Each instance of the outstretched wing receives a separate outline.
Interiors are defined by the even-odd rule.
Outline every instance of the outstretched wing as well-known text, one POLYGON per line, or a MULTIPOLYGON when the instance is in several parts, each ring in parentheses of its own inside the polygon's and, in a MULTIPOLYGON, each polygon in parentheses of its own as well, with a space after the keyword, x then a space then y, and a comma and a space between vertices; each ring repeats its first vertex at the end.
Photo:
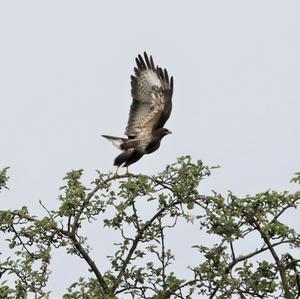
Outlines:
POLYGON ((167 71, 155 66, 152 57, 148 58, 148 55, 144 51, 144 59, 140 54, 136 59, 137 68, 134 68, 135 76, 131 76, 131 92, 133 101, 131 105, 128 122, 125 133, 130 138, 142 139, 149 138, 152 134, 153 130, 163 127, 170 115, 172 108, 173 77, 169 78, 167 71))

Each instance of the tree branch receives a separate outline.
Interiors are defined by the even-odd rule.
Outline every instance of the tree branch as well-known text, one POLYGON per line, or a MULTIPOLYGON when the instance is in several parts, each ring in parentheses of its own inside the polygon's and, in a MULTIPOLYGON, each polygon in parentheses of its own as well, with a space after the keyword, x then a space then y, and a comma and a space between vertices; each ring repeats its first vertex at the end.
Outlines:
POLYGON ((293 203, 289 203, 283 208, 282 209, 279 213, 274 216, 274 217, 270 222, 270 224, 274 223, 286 210, 292 207, 294 207, 295 202, 299 200, 299 198, 295 198, 297 199, 293 199, 295 200, 291 202, 293 203))
POLYGON ((124 261, 123 265, 118 274, 115 282, 112 288, 112 289, 113 294, 119 285, 122 277, 125 272, 126 268, 129 263, 134 252, 137 247, 138 244, 144 233, 158 217, 162 214, 168 209, 177 205, 181 203, 180 202, 179 199, 171 204, 161 209, 148 221, 145 224, 140 230, 136 236, 129 251, 125 260, 124 261))
POLYGON ((72 242, 74 246, 78 251, 81 255, 82 257, 87 263, 88 264, 95 275, 101 287, 106 295, 108 295, 110 294, 109 289, 104 279, 99 270, 94 262, 90 257, 86 251, 77 239, 75 235, 71 234, 69 234, 69 237, 72 242))
POLYGON ((273 257, 278 268, 282 283, 283 288, 285 293, 285 297, 288 299, 292 299, 292 295, 289 289, 289 288, 285 271, 285 267, 284 266, 280 260, 275 250, 274 251, 274 247, 271 243, 268 237, 263 231, 260 226, 260 225, 257 220, 253 217, 253 220, 254 224, 268 248, 268 249, 273 257))
POLYGON ((89 203, 90 201, 97 192, 104 186, 110 182, 114 180, 120 179, 128 177, 128 175, 124 174, 126 175, 121 175, 117 177, 113 176, 109 177, 105 180, 104 181, 100 181, 92 191, 86 195, 86 197, 83 201, 81 206, 78 212, 75 216, 73 221, 71 233, 74 234, 76 233, 74 232, 78 229, 80 218, 84 210, 89 203))
POLYGON ((166 289, 166 276, 165 271, 166 271, 165 254, 165 244, 164 227, 162 226, 162 222, 160 217, 159 219, 159 223, 160 227, 159 226, 160 231, 161 241, 161 257, 162 271, 163 289, 164 292, 166 289))
POLYGON ((18 239, 20 243, 27 253, 33 258, 34 258, 34 256, 28 249, 22 240, 18 233, 15 229, 13 225, 11 225, 11 227, 14 233, 18 239))
MULTIPOLYGON (((258 249, 253 252, 246 255, 242 255, 237 257, 226 267, 225 272, 227 274, 239 263, 248 259, 254 257, 254 256, 266 251, 269 249, 267 246, 264 246, 259 249, 258 249)), ((217 285, 211 294, 209 298, 210 299, 214 298, 214 297, 219 289, 221 285, 217 285)), ((282 244, 289 243, 289 241, 281 241, 271 244, 272 247, 275 247, 282 244)))

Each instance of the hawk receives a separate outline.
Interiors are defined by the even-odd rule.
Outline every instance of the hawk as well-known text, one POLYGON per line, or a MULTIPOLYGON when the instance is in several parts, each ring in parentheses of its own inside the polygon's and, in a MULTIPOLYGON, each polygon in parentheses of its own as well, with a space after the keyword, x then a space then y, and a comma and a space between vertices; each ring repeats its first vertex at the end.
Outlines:
POLYGON ((157 150, 160 146, 161 141, 163 137, 171 133, 168 129, 164 128, 165 123, 169 119, 172 109, 173 77, 169 78, 168 71, 155 65, 152 56, 148 57, 146 51, 143 58, 140 54, 136 59, 136 66, 134 69, 135 76, 131 75, 131 87, 132 103, 130 108, 129 117, 125 133, 128 138, 117 137, 106 135, 102 135, 123 152, 114 159, 114 165, 117 166, 114 176, 118 178, 118 170, 120 166, 126 167, 126 174, 129 175, 128 166, 139 160, 143 155, 152 153, 157 150))

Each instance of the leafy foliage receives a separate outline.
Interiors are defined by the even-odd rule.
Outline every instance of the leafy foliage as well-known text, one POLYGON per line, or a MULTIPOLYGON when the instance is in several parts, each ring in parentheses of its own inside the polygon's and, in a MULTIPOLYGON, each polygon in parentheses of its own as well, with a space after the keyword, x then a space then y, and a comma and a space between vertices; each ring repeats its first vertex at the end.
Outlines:
MULTIPOLYGON (((189 156, 178 158, 176 163, 167 166, 163 172, 155 176, 142 175, 116 178, 100 172, 91 186, 85 186, 82 181, 83 170, 69 171, 65 177, 59 198, 59 206, 56 211, 50 211, 41 203, 45 210, 46 216, 41 218, 31 215, 26 207, 16 210, 0 211, 0 230, 5 234, 8 245, 12 253, 10 258, 0 260, 0 298, 24 298, 31 293, 37 298, 50 298, 50 294, 45 291, 50 272, 51 252, 54 248, 65 247, 67 252, 85 260, 93 276, 79 279, 66 290, 64 299, 101 298, 111 299, 124 298, 125 294, 133 298, 150 298, 155 299, 178 298, 194 298, 200 296, 207 298, 231 298, 235 295, 241 298, 297 298, 300 294, 299 260, 293 257, 293 248, 300 248, 300 236, 294 229, 282 221, 287 210, 298 208, 300 197, 300 192, 293 193, 269 191, 250 196, 239 198, 230 192, 226 197, 216 193, 206 196, 199 193, 200 182, 211 174, 211 169, 205 166, 201 161, 193 162, 189 156), (215 244, 207 247, 201 240, 192 246, 199 256, 198 262, 194 265, 188 265, 191 274, 189 279, 173 272, 173 264, 176 259, 174 252, 168 246, 166 237, 170 230, 175 230, 183 221, 191 225, 198 224, 203 232, 215 236, 215 244), (100 269, 91 256, 95 254, 90 248, 83 229, 84 223, 102 221, 105 228, 119 233, 119 241, 115 246, 115 251, 108 257, 110 269, 100 269), (253 236, 259 237, 261 244, 238 256, 237 249, 242 242, 246 244, 253 241, 253 236), (270 258, 266 259, 265 253, 269 253, 270 258), (14 285, 7 283, 12 281, 14 276, 14 285), (291 249, 288 253, 286 244, 291 249)), ((5 188, 7 179, 5 169, 0 174, 0 186, 5 188)), ((292 181, 300 182, 297 177, 292 181)))
POLYGON ((9 177, 7 176, 7 172, 9 168, 10 167, 5 167, 4 169, 0 170, 0 191, 3 188, 7 188, 6 183, 8 181, 9 177))

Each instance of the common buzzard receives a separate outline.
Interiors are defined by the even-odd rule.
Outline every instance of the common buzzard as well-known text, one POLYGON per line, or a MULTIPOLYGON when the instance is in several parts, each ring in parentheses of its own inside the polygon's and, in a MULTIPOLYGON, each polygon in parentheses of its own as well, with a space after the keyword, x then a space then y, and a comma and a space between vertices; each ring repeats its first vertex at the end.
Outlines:
POLYGON ((136 60, 137 67, 134 68, 135 76, 131 76, 131 88, 132 102, 125 134, 128 138, 117 137, 105 135, 101 135, 106 138, 123 152, 115 158, 114 164, 117 168, 113 176, 118 177, 118 170, 121 165, 126 168, 126 174, 129 175, 128 166, 139 160, 144 154, 148 154, 154 152, 159 148, 162 138, 171 132, 167 129, 163 127, 168 119, 172 109, 173 77, 169 78, 168 71, 155 65, 151 55, 149 58, 145 51, 144 58, 139 54, 136 60))

